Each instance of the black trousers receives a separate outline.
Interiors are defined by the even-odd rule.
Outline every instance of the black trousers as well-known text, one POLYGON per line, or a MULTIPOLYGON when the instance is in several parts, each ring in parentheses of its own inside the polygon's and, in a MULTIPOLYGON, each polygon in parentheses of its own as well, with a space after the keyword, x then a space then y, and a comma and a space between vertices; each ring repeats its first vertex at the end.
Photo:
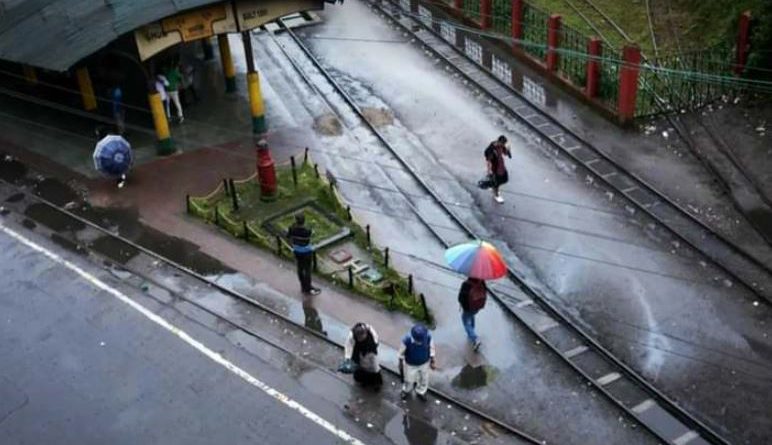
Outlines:
POLYGON ((310 253, 295 253, 295 256, 297 264, 297 270, 302 292, 309 293, 312 288, 311 282, 312 272, 313 253, 309 252, 310 253))

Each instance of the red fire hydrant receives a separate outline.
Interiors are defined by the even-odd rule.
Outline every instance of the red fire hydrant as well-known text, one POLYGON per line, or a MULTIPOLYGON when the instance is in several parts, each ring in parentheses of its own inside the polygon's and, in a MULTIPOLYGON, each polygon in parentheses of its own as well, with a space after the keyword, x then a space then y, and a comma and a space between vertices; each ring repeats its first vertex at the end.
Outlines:
POLYGON ((261 199, 266 201, 275 200, 277 197, 277 185, 275 168, 273 160, 266 140, 262 139, 256 143, 257 151, 257 173, 261 194, 261 199))

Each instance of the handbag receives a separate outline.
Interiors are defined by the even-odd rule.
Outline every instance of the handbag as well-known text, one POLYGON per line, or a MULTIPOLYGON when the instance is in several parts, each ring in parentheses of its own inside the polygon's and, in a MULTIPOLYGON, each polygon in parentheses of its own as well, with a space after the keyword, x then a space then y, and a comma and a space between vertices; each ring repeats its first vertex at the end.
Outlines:
POLYGON ((338 371, 339 372, 346 374, 352 374, 357 369, 357 365, 352 361, 349 359, 345 359, 341 365, 339 366, 338 371))
POLYGON ((376 373, 380 372, 380 367, 377 355, 371 352, 366 354, 365 354, 360 358, 359 369, 371 373, 376 373))
POLYGON ((489 189, 495 186, 495 178, 493 174, 487 174, 484 178, 478 181, 478 187, 484 190, 489 189))

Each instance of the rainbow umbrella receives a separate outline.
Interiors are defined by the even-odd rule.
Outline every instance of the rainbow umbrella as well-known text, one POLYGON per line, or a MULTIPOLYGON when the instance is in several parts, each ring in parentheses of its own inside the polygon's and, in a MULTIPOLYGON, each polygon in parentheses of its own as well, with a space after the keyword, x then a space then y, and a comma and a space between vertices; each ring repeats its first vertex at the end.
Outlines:
POLYGON ((500 278, 507 274, 507 267, 497 249, 491 244, 481 240, 457 245, 447 249, 444 256, 447 263, 452 269, 469 277, 487 280, 500 278))

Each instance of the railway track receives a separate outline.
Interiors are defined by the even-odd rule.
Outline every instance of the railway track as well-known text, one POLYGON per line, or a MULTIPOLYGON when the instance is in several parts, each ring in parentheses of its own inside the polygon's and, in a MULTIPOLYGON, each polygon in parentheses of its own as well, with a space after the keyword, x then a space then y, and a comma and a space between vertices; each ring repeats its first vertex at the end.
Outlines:
MULTIPOLYGON (((766 207, 772 210, 772 202, 765 194, 762 186, 747 170, 743 164, 732 151, 718 130, 712 114, 708 114, 705 118, 696 117, 696 125, 702 129, 704 134, 708 136, 716 150, 730 163, 761 202, 766 207)), ((736 201, 731 187, 720 173, 699 149, 690 134, 688 126, 676 115, 672 116, 663 110, 666 119, 677 132, 680 138, 688 148, 705 166, 708 170, 712 172, 734 204, 737 210, 744 215, 744 210, 736 201)), ((683 54, 681 42, 678 31, 674 29, 671 19, 672 11, 670 3, 668 3, 668 28, 676 46, 677 54, 683 54)), ((651 39, 657 52, 657 43, 650 6, 650 0, 646 0, 647 12, 651 39)), ((766 228, 758 226, 758 231, 771 246, 772 239, 766 228)), ((758 222, 749 220, 750 225, 757 226, 758 222)), ((682 63, 682 69, 689 70, 682 63)))
MULTIPOLYGON (((258 309, 263 313, 280 320, 306 335, 342 351, 344 347, 324 334, 312 329, 252 297, 234 290, 217 282, 214 278, 210 278, 147 248, 68 209, 31 192, 28 188, 0 179, 0 184, 14 190, 36 204, 40 204, 51 209, 65 219, 57 219, 57 223, 70 227, 82 226, 95 231, 121 245, 145 255, 151 259, 206 286, 258 309), (69 219, 73 224, 64 223, 69 219)), ((334 369, 319 363, 289 346, 283 344, 236 320, 208 307, 199 300, 169 287, 143 271, 123 263, 120 268, 167 292, 173 297, 181 300, 217 318, 275 349, 289 355, 302 362, 307 363, 336 378, 334 369)), ((545 442, 512 425, 484 413, 472 406, 435 388, 429 387, 430 394, 438 400, 450 404, 474 417, 481 423, 487 423, 500 429, 513 443, 539 445, 545 442)), ((385 364, 380 365, 394 380, 399 378, 398 370, 385 364)), ((14 202, 6 205, 12 208, 22 205, 14 198, 14 202)), ((10 208, 4 207, 3 215, 7 214, 10 208)), ((113 249, 120 250, 114 243, 113 249)), ((75 240, 69 240, 74 247, 75 240)), ((96 252, 97 257, 104 256, 96 252)), ((115 260, 105 259, 111 263, 115 260)), ((499 434, 497 438, 505 438, 499 434)))
POLYGON ((768 303, 772 303, 772 286, 764 286, 772 281, 772 267, 713 230, 688 210, 659 191, 636 174, 617 164, 601 150, 558 121, 506 81, 497 77, 490 67, 470 58, 463 50, 444 40, 440 31, 440 22, 432 22, 431 27, 425 24, 426 17, 418 17, 410 11, 399 10, 400 4, 388 1, 388 8, 371 1, 372 6, 391 19, 428 51, 499 106, 543 138, 549 144, 583 167, 596 179, 621 195, 634 207, 668 229, 674 236, 704 255, 728 275, 768 303))
MULTIPOLYGON (((630 368, 586 333, 558 309, 543 292, 511 269, 507 277, 529 298, 519 300, 510 295, 495 291, 491 293, 518 321, 565 363, 584 378, 609 400, 629 416, 637 421, 658 440, 679 445, 712 443, 725 445, 729 442, 705 424, 686 411, 630 368), (535 324, 525 311, 539 310, 550 322, 535 324)), ((357 103, 295 33, 279 21, 279 25, 330 87, 343 98, 353 112, 359 116, 363 125, 382 143, 412 176, 413 180, 431 197, 436 207, 471 239, 478 239, 476 233, 444 203, 432 186, 423 179, 387 137, 368 121, 357 103)), ((422 44, 485 92, 487 87, 481 85, 481 77, 487 77, 487 73, 474 73, 477 67, 419 23, 420 19, 415 19, 398 13, 377 3, 370 4, 422 44), (467 64, 459 69, 454 62, 467 64)), ((443 246, 450 246, 448 240, 432 226, 418 211, 418 217, 443 246)), ((556 127, 546 121, 539 128, 556 127)), ((298 68, 300 63, 293 61, 292 65, 298 68)), ((553 134, 549 140, 554 141, 557 134, 553 134)), ((519 106, 531 108, 524 102, 519 106)))

